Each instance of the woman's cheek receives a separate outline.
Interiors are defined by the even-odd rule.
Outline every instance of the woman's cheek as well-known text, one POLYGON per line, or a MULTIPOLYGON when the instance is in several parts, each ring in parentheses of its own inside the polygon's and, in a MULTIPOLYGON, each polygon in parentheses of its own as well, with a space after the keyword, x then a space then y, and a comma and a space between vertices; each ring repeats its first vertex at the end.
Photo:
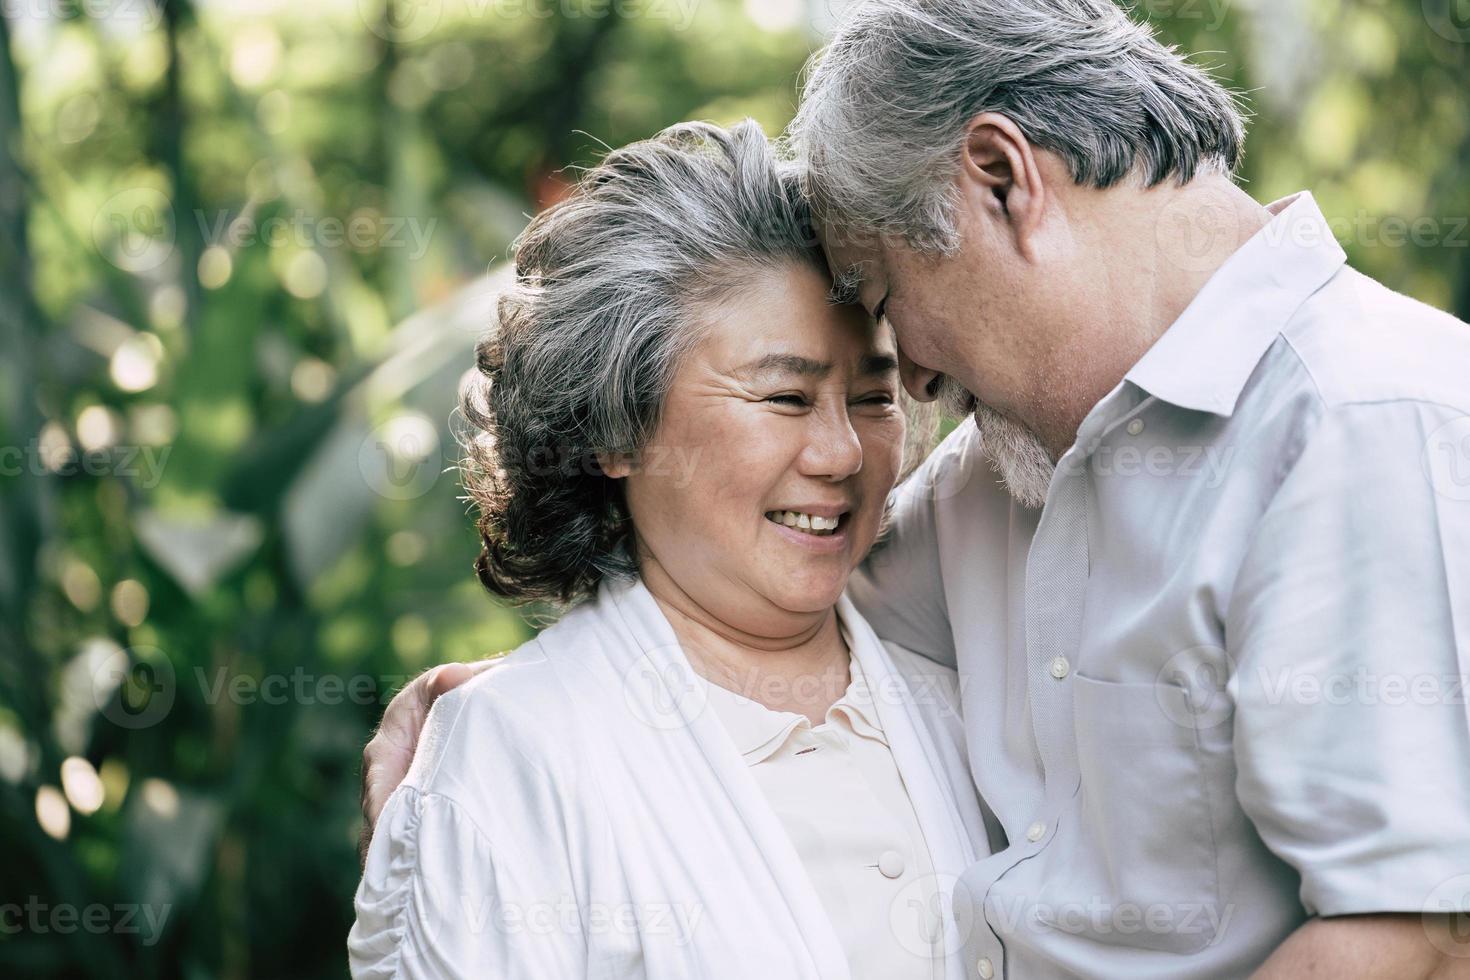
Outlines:
POLYGON ((723 499, 742 498, 753 494, 764 497, 780 479, 782 472, 798 453, 790 447, 799 441, 799 433, 791 419, 758 410, 737 414, 709 427, 699 448, 703 478, 723 499))
POLYGON ((715 443, 715 451, 724 453, 739 452, 747 449, 750 460, 764 461, 768 467, 773 458, 797 455, 808 436, 807 419, 801 416, 784 414, 759 406, 742 420, 740 426, 724 433, 715 443))
POLYGON ((864 442, 865 468, 876 482, 887 481, 883 489, 884 496, 895 480, 901 467, 907 426, 905 417, 900 410, 895 409, 892 414, 875 420, 864 442))

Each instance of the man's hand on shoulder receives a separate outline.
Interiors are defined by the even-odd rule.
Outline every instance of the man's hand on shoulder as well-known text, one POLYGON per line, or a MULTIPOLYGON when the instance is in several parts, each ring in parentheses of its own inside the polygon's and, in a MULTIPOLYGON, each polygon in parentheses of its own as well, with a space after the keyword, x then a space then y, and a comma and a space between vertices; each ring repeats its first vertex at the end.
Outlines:
POLYGON ((503 659, 503 654, 470 664, 460 663, 444 664, 425 671, 399 691, 389 703, 377 730, 364 748, 361 772, 361 805, 364 821, 359 843, 360 860, 365 860, 376 822, 388 798, 406 776, 411 765, 418 740, 432 705, 442 694, 459 686, 503 659))

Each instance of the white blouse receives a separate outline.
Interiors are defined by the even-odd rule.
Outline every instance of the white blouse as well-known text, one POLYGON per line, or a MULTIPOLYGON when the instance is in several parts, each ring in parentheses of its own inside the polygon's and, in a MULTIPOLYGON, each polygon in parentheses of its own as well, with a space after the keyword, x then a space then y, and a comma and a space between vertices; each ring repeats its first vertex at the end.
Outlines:
MULTIPOLYGON (((816 727, 802 714, 774 710, 717 684, 709 685, 711 704, 787 832, 842 942, 854 980, 942 979, 944 975, 943 916, 948 891, 935 874, 928 847, 901 774, 888 745, 874 700, 886 693, 874 691, 856 658, 850 660, 850 684, 816 727)), ((953 675, 936 675, 943 685, 931 692, 907 692, 914 698, 937 696, 950 705, 958 704, 953 675)))
MULTIPOLYGON (((439 698, 429 714, 408 775, 381 813, 355 901, 357 918, 347 942, 355 978, 651 978, 655 980, 850 980, 846 942, 781 820, 708 701, 709 686, 693 672, 661 610, 641 582, 610 584, 492 669, 439 698)), ((872 705, 914 809, 941 890, 985 849, 986 831, 966 760, 962 721, 940 691, 954 676, 930 661, 882 644, 845 597, 838 605, 855 660, 880 692, 872 705)), ((954 919, 945 915, 944 950, 962 948, 954 919)), ((965 965, 953 953, 944 960, 946 980, 965 977, 965 965)), ((886 929, 886 920, 861 924, 875 931, 886 929)))

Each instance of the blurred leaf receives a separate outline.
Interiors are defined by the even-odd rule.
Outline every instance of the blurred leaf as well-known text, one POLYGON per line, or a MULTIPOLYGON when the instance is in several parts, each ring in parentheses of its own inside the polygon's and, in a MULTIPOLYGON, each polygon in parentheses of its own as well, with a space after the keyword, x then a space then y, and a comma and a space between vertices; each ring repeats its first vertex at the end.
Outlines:
POLYGON ((221 512, 207 516, 169 516, 154 510, 143 510, 134 517, 134 527, 138 540, 143 549, 188 592, 198 598, 211 590, 223 575, 234 569, 259 547, 264 534, 262 522, 254 516, 221 512))

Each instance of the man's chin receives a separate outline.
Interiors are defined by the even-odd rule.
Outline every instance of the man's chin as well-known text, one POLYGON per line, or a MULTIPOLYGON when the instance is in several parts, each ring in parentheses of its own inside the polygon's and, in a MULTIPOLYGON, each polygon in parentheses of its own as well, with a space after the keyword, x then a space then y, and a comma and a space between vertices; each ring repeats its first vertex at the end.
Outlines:
POLYGON ((1023 506, 1034 509, 1042 507, 1045 503, 1056 465, 1039 437, 1028 427, 980 401, 974 394, 950 377, 944 376, 937 386, 936 397, 943 411, 960 420, 973 415, 981 440, 981 445, 1010 495, 1023 506))
POLYGON ((978 401, 973 415, 981 437, 981 449, 987 454, 1009 493, 1020 505, 1038 510, 1045 504, 1056 465, 1040 439, 1031 429, 978 401))

